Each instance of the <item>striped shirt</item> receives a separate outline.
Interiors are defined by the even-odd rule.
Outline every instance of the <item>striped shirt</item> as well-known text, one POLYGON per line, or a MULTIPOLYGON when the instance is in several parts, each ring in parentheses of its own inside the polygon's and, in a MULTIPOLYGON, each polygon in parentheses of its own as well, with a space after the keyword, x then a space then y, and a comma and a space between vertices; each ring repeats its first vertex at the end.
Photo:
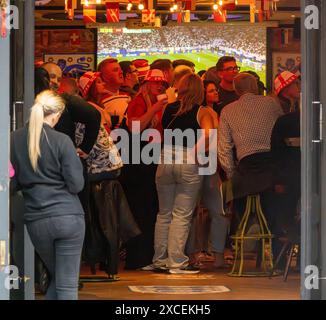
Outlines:
POLYGON ((235 162, 233 149, 235 149, 238 162, 245 157, 256 153, 269 152, 271 147, 271 135, 273 127, 276 121, 283 113, 279 105, 272 97, 268 97, 260 96, 248 93, 240 97, 240 99, 226 106, 222 111, 219 124, 218 135, 218 153, 220 164, 227 174, 228 178, 232 177, 235 167, 235 162))

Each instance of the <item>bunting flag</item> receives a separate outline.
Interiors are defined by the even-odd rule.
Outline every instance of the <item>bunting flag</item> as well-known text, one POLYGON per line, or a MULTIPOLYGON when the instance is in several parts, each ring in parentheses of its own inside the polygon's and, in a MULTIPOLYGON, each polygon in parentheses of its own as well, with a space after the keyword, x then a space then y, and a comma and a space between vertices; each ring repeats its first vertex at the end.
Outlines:
POLYGON ((120 2, 106 2, 106 14, 107 22, 110 23, 115 23, 119 22, 120 18, 119 3, 120 2))
POLYGON ((65 0, 65 12, 67 13, 68 17, 69 20, 73 20, 74 18, 74 11, 77 7, 77 0, 65 0))
POLYGON ((96 5, 87 5, 89 6, 84 5, 83 8, 83 17, 84 23, 96 23, 96 5))
POLYGON ((256 19, 255 20, 256 6, 255 0, 251 0, 250 5, 250 21, 251 23, 255 23, 256 19))
POLYGON ((195 11, 196 9, 196 0, 185 0, 185 10, 195 11))
POLYGON ((222 9, 225 10, 231 10, 231 11, 236 9, 236 0, 224 0, 223 2, 222 9))
POLYGON ((155 23, 155 13, 156 13, 154 9, 144 9, 146 10, 142 10, 142 22, 145 23, 155 23))
POLYGON ((191 14, 190 10, 185 10, 184 18, 184 22, 186 23, 190 23, 191 19, 191 14))
POLYGON ((1 14, 0 21, 1 25, 0 28, 1 30, 0 29, 1 36, 2 38, 6 38, 7 36, 7 31, 6 20, 7 16, 6 11, 6 7, 1 7, 0 11, 1 9, 0 16, 1 14))
POLYGON ((226 11, 219 9, 213 12, 214 21, 218 23, 225 23, 226 21, 226 11))
POLYGON ((180 10, 177 14, 177 23, 180 24, 182 23, 182 13, 180 10))

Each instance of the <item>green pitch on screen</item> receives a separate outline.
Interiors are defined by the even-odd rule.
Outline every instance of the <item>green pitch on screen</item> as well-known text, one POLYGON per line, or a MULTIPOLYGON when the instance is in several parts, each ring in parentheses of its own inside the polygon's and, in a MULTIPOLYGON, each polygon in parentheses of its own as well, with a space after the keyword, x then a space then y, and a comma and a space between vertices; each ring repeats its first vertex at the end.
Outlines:
MULTIPOLYGON (((129 57, 118 57, 117 59, 120 61, 126 61, 138 59, 147 59, 149 62, 149 64, 158 59, 171 59, 169 60, 186 59, 192 61, 195 65, 196 72, 199 72, 201 70, 205 70, 216 65, 216 63, 220 57, 217 55, 210 52, 202 52, 200 53, 191 53, 173 54, 151 55, 140 55, 136 57, 135 56, 129 57)), ((254 69, 247 66, 243 67, 239 61, 238 64, 241 68, 241 71, 246 71, 250 70, 256 72, 264 83, 266 85, 266 71, 259 71, 254 69)), ((98 64, 104 59, 100 54, 98 57, 98 64)))

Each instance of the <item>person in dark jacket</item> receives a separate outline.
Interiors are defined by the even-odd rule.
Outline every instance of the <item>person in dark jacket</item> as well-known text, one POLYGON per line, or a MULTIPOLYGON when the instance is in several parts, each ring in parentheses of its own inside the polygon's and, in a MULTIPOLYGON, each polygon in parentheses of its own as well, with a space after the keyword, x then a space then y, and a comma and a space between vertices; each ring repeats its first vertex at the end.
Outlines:
POLYGON ((77 155, 75 147, 69 137, 53 129, 65 108, 64 100, 52 90, 45 90, 37 96, 31 111, 29 122, 25 127, 12 133, 11 140, 11 161, 15 170, 16 189, 22 190, 25 203, 24 220, 33 245, 49 271, 51 282, 46 294, 46 299, 57 300, 76 300, 78 296, 78 284, 80 261, 85 229, 84 214, 78 195, 84 184, 82 165, 77 155))
MULTIPOLYGON (((83 141, 77 150, 80 157, 86 159, 94 144, 96 142, 100 126, 101 118, 101 114, 84 100, 80 97, 70 95, 65 93, 61 95, 64 98, 66 107, 60 119, 55 127, 56 130, 68 135, 75 144, 75 123, 81 123, 85 125, 85 132, 83 141)), ((59 66, 53 63, 46 63, 41 67, 48 72, 50 80, 49 88, 55 91, 59 89, 62 76, 62 72, 59 66)))

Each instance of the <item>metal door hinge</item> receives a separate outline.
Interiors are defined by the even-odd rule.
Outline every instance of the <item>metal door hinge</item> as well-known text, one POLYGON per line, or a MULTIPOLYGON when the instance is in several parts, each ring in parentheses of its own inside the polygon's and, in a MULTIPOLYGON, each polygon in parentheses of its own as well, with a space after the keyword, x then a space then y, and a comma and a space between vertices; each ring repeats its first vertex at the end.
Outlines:
POLYGON ((6 266, 6 241, 4 240, 0 240, 0 267, 6 266))

